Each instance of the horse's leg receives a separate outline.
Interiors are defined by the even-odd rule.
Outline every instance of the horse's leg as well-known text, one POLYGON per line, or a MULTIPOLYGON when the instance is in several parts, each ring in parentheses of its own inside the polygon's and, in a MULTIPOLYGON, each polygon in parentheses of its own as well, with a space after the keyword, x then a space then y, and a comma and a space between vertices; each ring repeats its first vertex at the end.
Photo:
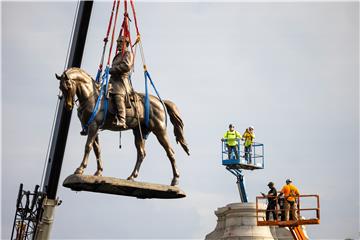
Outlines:
POLYGON ((80 166, 76 169, 75 174, 83 174, 85 168, 87 167, 89 154, 92 149, 93 145, 93 141, 94 142, 97 135, 98 128, 96 126, 90 125, 89 128, 87 140, 85 146, 84 156, 82 162, 80 166))
POLYGON ((97 176, 102 176, 103 168, 101 157, 101 153, 99 141, 99 137, 97 133, 93 144, 94 152, 96 157, 97 163, 97 170, 94 175, 97 176))
POLYGON ((137 149, 137 160, 133 171, 129 177, 126 179, 133 181, 138 175, 141 164, 146 155, 145 150, 145 140, 141 138, 141 137, 140 133, 138 129, 134 129, 133 131, 136 149, 137 149))
POLYGON ((172 166, 173 176, 172 183, 171 181, 171 186, 179 185, 178 184, 179 180, 179 174, 178 170, 176 166, 176 163, 174 151, 171 147, 166 130, 164 129, 157 131, 153 131, 156 136, 158 140, 165 150, 170 161, 172 166))

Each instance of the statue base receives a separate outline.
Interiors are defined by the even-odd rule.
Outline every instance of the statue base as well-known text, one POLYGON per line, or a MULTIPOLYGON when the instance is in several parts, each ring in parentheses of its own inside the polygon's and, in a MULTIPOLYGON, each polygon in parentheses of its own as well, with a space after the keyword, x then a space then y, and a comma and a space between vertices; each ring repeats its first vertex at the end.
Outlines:
MULTIPOLYGON (((288 228, 284 228, 264 226, 257 226, 256 203, 232 203, 222 207, 218 208, 215 212, 215 214, 218 218, 216 227, 212 232, 206 235, 205 240, 292 240, 293 238, 288 228)), ((265 213, 260 211, 258 217, 265 219, 265 213)), ((259 205, 260 209, 266 209, 266 205, 259 205)))
POLYGON ((73 174, 64 179, 63 186, 69 188, 74 191, 86 191, 119 195, 129 196, 138 198, 142 199, 151 198, 168 199, 179 198, 183 198, 187 196, 182 190, 177 187, 173 186, 150 183, 132 181, 110 177, 73 174))

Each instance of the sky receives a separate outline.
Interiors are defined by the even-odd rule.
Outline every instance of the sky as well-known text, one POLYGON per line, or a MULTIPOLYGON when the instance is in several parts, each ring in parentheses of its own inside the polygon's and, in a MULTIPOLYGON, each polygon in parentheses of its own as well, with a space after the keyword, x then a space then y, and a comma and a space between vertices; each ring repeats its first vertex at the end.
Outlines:
MULTIPOLYGON (((247 195, 251 203, 260 192, 267 191, 267 183, 272 180, 279 190, 289 177, 303 194, 320 194, 321 224, 306 227, 311 239, 359 238, 359 2, 185 2, 140 2, 135 5, 148 69, 162 98, 172 100, 178 107, 185 125, 185 136, 192 154, 188 157, 176 142, 169 124, 168 131, 175 152, 180 175, 180 187, 188 196, 183 199, 172 200, 150 199, 142 200, 128 197, 84 192, 74 192, 61 186, 62 181, 80 165, 86 139, 79 135, 81 127, 74 110, 68 136, 57 196, 64 202, 56 210, 51 239, 68 239, 161 238, 204 239, 216 226, 215 210, 228 204, 240 201, 235 179, 221 164, 221 146, 220 139, 231 122, 241 132, 250 125, 255 127, 256 141, 265 144, 265 169, 245 172, 247 195)), ((19 184, 24 183, 25 189, 32 190, 41 180, 59 93, 58 83, 53 74, 63 72, 77 2, 42 2, 1 2, 1 150, 1 238, 10 239, 19 184)), ((132 132, 122 133, 122 149, 118 149, 119 133, 102 131, 100 137, 105 176, 124 178, 131 174, 136 158, 132 132)), ((94 77, 98 66, 112 2, 95 2, 84 52, 82 68, 94 77)), ((169 184, 172 176, 170 164, 165 153, 154 136, 150 135, 146 143, 147 156, 142 165, 138 181, 169 184)), ((134 89, 144 92, 144 82, 140 59, 137 57, 133 81, 134 89)), ((94 174, 96 167, 95 158, 92 154, 85 174, 94 174)))

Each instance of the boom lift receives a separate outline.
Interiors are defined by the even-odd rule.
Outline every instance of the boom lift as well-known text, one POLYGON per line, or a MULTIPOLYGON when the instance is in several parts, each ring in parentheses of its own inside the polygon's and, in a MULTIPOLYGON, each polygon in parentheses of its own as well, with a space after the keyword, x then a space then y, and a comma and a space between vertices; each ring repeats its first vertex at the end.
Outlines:
MULTIPOLYGON (((259 208, 260 203, 264 203, 268 197, 258 196, 256 198, 256 210, 257 226, 272 226, 287 227, 290 231, 294 240, 307 240, 309 239, 303 230, 301 225, 320 224, 320 201, 318 195, 300 195, 297 199, 298 206, 297 213, 298 216, 304 215, 312 214, 312 216, 306 218, 302 217, 295 221, 293 220, 285 221, 284 219, 278 220, 271 220, 267 221, 258 213, 265 213, 267 210, 259 208)), ((240 139, 237 139, 237 146, 239 159, 236 159, 234 152, 229 155, 227 147, 226 140, 222 140, 222 163, 226 168, 226 170, 233 174, 237 179, 237 184, 240 196, 242 202, 248 202, 245 186, 243 171, 246 170, 256 170, 264 168, 264 145, 260 143, 252 143, 250 158, 246 159, 245 156, 245 152, 243 147, 240 143, 240 139)), ((275 211, 280 215, 284 213, 284 209, 279 209, 278 199, 276 199, 277 202, 275 211)))
POLYGON ((256 197, 256 210, 257 226, 271 226, 288 227, 292 235, 294 240, 307 240, 309 239, 304 232, 302 228, 302 225, 320 224, 320 201, 318 195, 300 195, 297 199, 298 206, 297 210, 298 220, 291 220, 285 221, 284 216, 284 209, 279 209, 278 198, 276 198, 276 206, 275 211, 278 215, 278 219, 280 218, 280 220, 271 220, 266 221, 264 218, 259 216, 259 213, 267 212, 267 210, 259 208, 259 204, 264 202, 267 197, 259 196, 256 197), (308 216, 310 216, 306 218, 302 217, 301 213, 308 216), (314 202, 315 200, 316 207, 314 207, 314 202), (304 207, 301 206, 304 205, 304 207))
POLYGON ((237 179, 237 184, 240 196, 241 202, 248 202, 245 186, 245 182, 244 177, 243 170, 256 170, 264 168, 264 144, 254 142, 251 148, 251 153, 248 159, 245 158, 244 146, 240 144, 240 139, 237 139, 238 151, 237 155, 239 156, 239 159, 236 159, 236 155, 232 152, 229 157, 227 146, 227 141, 222 139, 222 163, 226 168, 226 170, 233 174, 237 179))

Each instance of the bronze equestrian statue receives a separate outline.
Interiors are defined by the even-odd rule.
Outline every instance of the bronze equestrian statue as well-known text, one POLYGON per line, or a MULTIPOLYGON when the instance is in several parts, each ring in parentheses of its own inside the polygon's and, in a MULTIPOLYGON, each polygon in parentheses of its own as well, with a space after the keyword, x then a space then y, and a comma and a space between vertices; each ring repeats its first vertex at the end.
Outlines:
POLYGON ((126 95, 132 92, 132 88, 129 82, 129 76, 131 69, 133 65, 133 57, 132 53, 128 50, 129 44, 129 38, 121 36, 117 39, 117 49, 118 53, 116 54, 112 62, 112 66, 110 69, 111 78, 110 76, 110 82, 112 85, 110 92, 111 99, 113 100, 115 115, 115 119, 114 124, 121 128, 126 129, 126 105, 125 107, 126 95))
MULTIPOLYGON (((117 112, 114 109, 112 101, 109 101, 109 107, 107 116, 104 122, 104 97, 101 103, 99 110, 95 118, 88 127, 87 138, 84 156, 80 166, 76 169, 75 174, 83 174, 84 170, 87 167, 89 154, 93 148, 97 161, 97 170, 94 175, 101 176, 103 169, 100 151, 100 147, 98 134, 99 130, 103 130, 120 131, 132 129, 135 139, 135 144, 137 151, 137 160, 134 169, 131 174, 127 179, 132 180, 138 176, 141 164, 146 155, 145 150, 145 140, 143 137, 153 132, 164 149, 171 163, 173 174, 171 185, 174 186, 178 184, 179 174, 176 164, 174 151, 171 146, 168 137, 166 129, 166 111, 169 114, 170 120, 174 127, 174 133, 177 143, 180 143, 185 152, 189 155, 189 150, 184 137, 183 128, 183 123, 178 110, 175 104, 168 100, 164 100, 165 110, 163 105, 159 99, 150 95, 150 120, 148 128, 145 125, 144 118, 144 94, 134 92, 128 96, 131 100, 129 102, 131 107, 126 107, 126 127, 117 125, 116 116, 117 112)), ((78 97, 78 117, 84 127, 92 113, 98 97, 100 85, 94 81, 90 75, 80 68, 69 68, 63 72, 61 76, 56 74, 56 78, 60 81, 60 89, 65 99, 65 108, 71 111, 74 105, 75 95, 78 97)))

